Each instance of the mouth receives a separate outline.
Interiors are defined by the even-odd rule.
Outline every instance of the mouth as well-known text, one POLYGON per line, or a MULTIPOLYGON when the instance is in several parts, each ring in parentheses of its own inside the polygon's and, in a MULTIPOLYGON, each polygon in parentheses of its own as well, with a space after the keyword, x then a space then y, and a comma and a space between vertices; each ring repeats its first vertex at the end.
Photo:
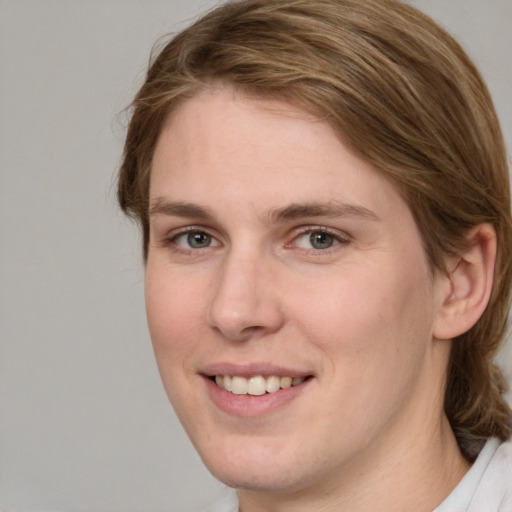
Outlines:
POLYGON ((266 377, 259 375, 252 376, 247 378, 242 376, 232 375, 215 375, 209 378, 215 382, 218 387, 235 395, 243 395, 260 396, 275 393, 280 390, 287 389, 298 386, 312 377, 310 376, 298 377, 271 375, 266 377))
POLYGON ((200 375, 203 377, 210 400, 216 407, 231 417, 254 418, 263 416, 281 410, 289 411, 288 407, 302 396, 309 396, 308 390, 316 378, 314 374, 297 368, 287 368, 265 363, 240 364, 218 363, 203 369, 200 375))

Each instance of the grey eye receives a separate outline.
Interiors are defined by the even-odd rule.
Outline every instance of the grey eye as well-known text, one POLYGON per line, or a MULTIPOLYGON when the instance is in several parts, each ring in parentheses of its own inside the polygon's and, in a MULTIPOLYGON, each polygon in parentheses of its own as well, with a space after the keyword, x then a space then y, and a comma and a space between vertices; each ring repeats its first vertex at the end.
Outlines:
POLYGON ((345 240, 340 239, 340 237, 323 230, 313 229, 312 230, 306 231, 296 238, 294 245, 297 247, 308 250, 315 250, 320 251, 329 249, 341 243, 345 243, 345 240))
POLYGON ((194 248, 202 248, 209 247, 212 243, 212 237, 206 233, 200 232, 192 232, 185 235, 187 236, 186 240, 189 247, 194 248))
POLYGON ((337 242, 334 236, 328 233, 322 232, 313 232, 309 234, 309 241, 312 247, 316 249, 327 249, 333 246, 337 242))

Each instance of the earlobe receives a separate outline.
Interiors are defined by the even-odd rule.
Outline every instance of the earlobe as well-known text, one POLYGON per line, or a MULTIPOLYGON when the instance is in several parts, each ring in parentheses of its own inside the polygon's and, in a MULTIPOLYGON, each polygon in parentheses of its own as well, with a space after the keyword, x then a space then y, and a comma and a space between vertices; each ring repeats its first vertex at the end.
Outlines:
POLYGON ((451 262, 446 278, 449 282, 449 289, 442 298, 435 325, 434 332, 434 338, 445 340, 452 339, 468 331, 480 318, 488 304, 492 289, 497 242, 494 228, 488 224, 482 224, 473 228, 468 232, 466 250, 451 262))

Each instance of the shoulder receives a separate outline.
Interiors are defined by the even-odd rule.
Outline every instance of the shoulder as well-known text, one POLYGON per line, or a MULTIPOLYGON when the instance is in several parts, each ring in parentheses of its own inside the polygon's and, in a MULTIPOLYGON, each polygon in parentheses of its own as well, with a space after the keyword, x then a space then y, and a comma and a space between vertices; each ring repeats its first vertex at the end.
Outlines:
POLYGON ((470 470, 447 498, 434 512, 512 512, 512 441, 501 442, 497 439, 488 439, 470 470))
POLYGON ((508 512, 512 511, 512 439, 498 445, 480 481, 470 505, 469 512, 485 510, 500 512, 508 512))

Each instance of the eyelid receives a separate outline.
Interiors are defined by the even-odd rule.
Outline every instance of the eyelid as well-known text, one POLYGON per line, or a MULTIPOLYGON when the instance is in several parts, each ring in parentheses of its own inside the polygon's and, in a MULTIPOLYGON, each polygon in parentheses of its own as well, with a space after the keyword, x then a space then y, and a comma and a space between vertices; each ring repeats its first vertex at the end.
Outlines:
MULTIPOLYGON (((352 237, 347 232, 321 225, 304 225, 292 229, 291 240, 283 245, 285 248, 302 250, 318 254, 322 253, 326 254, 339 246, 347 245, 352 241, 352 237), (325 249, 318 249, 314 248, 308 249, 297 246, 296 242, 300 237, 316 232, 325 233, 334 237, 337 243, 330 247, 325 249)), ((177 252, 198 252, 221 246, 223 243, 217 231, 202 225, 188 225, 173 229, 161 237, 161 242, 162 246, 166 246, 177 252), (211 237, 215 244, 202 248, 190 248, 179 245, 176 241, 180 237, 190 233, 203 233, 211 237)))
MULTIPOLYGON (((295 243, 300 237, 317 232, 329 234, 335 238, 337 242, 336 244, 326 249, 317 249, 311 248, 310 250, 317 253, 321 252, 326 253, 340 245, 346 245, 352 241, 352 237, 346 232, 324 226, 316 225, 311 226, 301 226, 294 235, 291 242, 286 244, 286 246, 291 248, 296 247, 295 243)), ((303 248, 298 247, 299 249, 303 248)))
POLYGON ((213 247, 217 247, 221 245, 220 237, 210 229, 199 225, 189 225, 179 228, 173 229, 163 237, 162 241, 163 245, 171 247, 173 250, 183 252, 185 251, 196 252, 209 249, 213 247), (209 236, 216 243, 203 248, 184 247, 178 244, 177 241, 180 237, 191 233, 202 233, 209 236))

